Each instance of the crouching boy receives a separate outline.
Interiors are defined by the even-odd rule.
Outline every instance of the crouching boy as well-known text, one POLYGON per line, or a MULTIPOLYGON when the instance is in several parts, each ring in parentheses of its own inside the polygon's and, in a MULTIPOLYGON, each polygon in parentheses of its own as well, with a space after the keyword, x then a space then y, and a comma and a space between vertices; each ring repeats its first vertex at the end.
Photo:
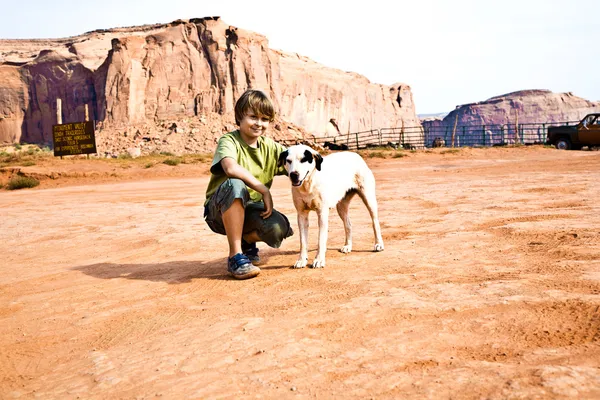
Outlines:
POLYGON ((272 104, 266 94, 258 90, 248 90, 237 101, 235 107, 235 116, 239 129, 224 135, 219 139, 210 170, 211 177, 207 188, 204 215, 206 222, 212 231, 227 236, 229 246, 228 271, 235 279, 247 279, 259 275, 260 269, 256 266, 260 261, 256 242, 264 242, 275 248, 279 248, 283 240, 294 233, 286 216, 274 209, 270 189, 275 175, 285 175, 285 168, 277 166, 278 156, 285 150, 283 146, 264 136, 269 124, 274 120, 275 112, 272 104))

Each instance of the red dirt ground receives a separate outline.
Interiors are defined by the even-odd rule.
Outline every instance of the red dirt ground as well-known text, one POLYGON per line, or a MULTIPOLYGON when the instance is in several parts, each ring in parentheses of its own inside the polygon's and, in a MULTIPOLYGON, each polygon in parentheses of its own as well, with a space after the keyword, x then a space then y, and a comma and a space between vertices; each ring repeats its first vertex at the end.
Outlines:
MULTIPOLYGON (((276 250, 261 245, 262 274, 250 281, 236 281, 226 276, 226 238, 211 233, 201 217, 207 178, 206 165, 120 167, 94 160, 58 160, 22 169, 32 174, 53 175, 36 188, 16 191, 0 190, 0 230, 0 398, 89 399, 124 398, 406 398, 501 399, 600 398, 600 152, 562 151, 539 147, 508 148, 420 151, 401 158, 368 158, 376 177, 385 251, 374 254, 372 232, 366 208, 356 198, 350 212, 354 227, 354 252, 344 255, 336 250, 343 245, 343 226, 334 211, 331 217, 327 268, 292 270, 299 246, 297 233, 276 250)), ((289 181, 278 176, 273 187, 274 207, 287 214, 296 228, 289 181)), ((315 257, 316 217, 311 215, 310 256, 315 257)))

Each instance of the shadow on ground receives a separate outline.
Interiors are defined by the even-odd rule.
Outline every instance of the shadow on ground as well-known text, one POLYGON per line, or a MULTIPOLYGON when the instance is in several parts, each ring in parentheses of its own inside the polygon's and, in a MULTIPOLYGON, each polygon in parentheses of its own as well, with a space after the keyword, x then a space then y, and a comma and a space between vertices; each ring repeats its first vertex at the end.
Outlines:
MULTIPOLYGON (((231 280, 226 268, 225 259, 219 259, 207 262, 185 261, 177 261, 162 263, 125 264, 113 263, 102 263, 75 267, 71 269, 79 271, 89 276, 102 279, 115 279, 120 278, 136 280, 143 280, 157 282, 165 282, 169 284, 176 284, 187 283, 194 279, 231 280)), ((266 264, 259 267, 262 269, 268 270, 277 269, 290 268, 290 265, 270 265, 266 264)))

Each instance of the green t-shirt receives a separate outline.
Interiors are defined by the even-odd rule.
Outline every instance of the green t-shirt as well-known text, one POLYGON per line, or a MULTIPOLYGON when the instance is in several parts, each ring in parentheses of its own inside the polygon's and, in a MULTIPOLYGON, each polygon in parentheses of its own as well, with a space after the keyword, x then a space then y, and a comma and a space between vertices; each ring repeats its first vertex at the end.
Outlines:
MULTIPOLYGON (((286 175, 285 167, 277 167, 278 156, 287 148, 269 138, 261 136, 258 139, 257 148, 249 147, 242 139, 239 130, 237 130, 224 135, 219 139, 210 170, 212 174, 207 188, 205 205, 221 184, 228 179, 221 166, 220 161, 227 157, 231 157, 241 166, 247 170, 262 183, 270 189, 275 175, 286 175)), ((262 195, 249 187, 250 201, 257 202, 262 200, 262 195)))

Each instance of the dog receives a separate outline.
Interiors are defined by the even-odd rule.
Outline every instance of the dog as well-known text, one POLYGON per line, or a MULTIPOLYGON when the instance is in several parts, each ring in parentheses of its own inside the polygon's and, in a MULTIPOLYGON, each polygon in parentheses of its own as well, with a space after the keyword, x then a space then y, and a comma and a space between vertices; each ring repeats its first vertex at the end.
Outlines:
POLYGON ((436 137, 432 143, 432 147, 436 148, 439 147, 445 147, 445 141, 444 139, 440 137, 436 137))
POLYGON ((349 149, 347 145, 345 144, 337 144, 333 142, 326 141, 323 145, 324 147, 329 149, 332 150, 347 150, 349 149))
POLYGON ((295 145, 280 154, 278 161, 278 166, 284 166, 292 185, 292 194, 294 205, 297 211, 300 241, 300 255, 293 268, 302 268, 308 265, 308 241, 309 211, 317 211, 319 229, 318 248, 316 256, 312 264, 312 268, 323 268, 327 264, 325 255, 327 247, 329 209, 335 207, 344 224, 345 236, 345 245, 339 250, 343 253, 350 253, 352 249, 352 230, 348 212, 351 199, 357 194, 362 199, 370 214, 375 238, 374 252, 384 251, 384 245, 381 234, 375 189, 375 179, 372 172, 359 154, 352 152, 342 152, 334 153, 324 157, 310 147, 303 145, 295 145))

